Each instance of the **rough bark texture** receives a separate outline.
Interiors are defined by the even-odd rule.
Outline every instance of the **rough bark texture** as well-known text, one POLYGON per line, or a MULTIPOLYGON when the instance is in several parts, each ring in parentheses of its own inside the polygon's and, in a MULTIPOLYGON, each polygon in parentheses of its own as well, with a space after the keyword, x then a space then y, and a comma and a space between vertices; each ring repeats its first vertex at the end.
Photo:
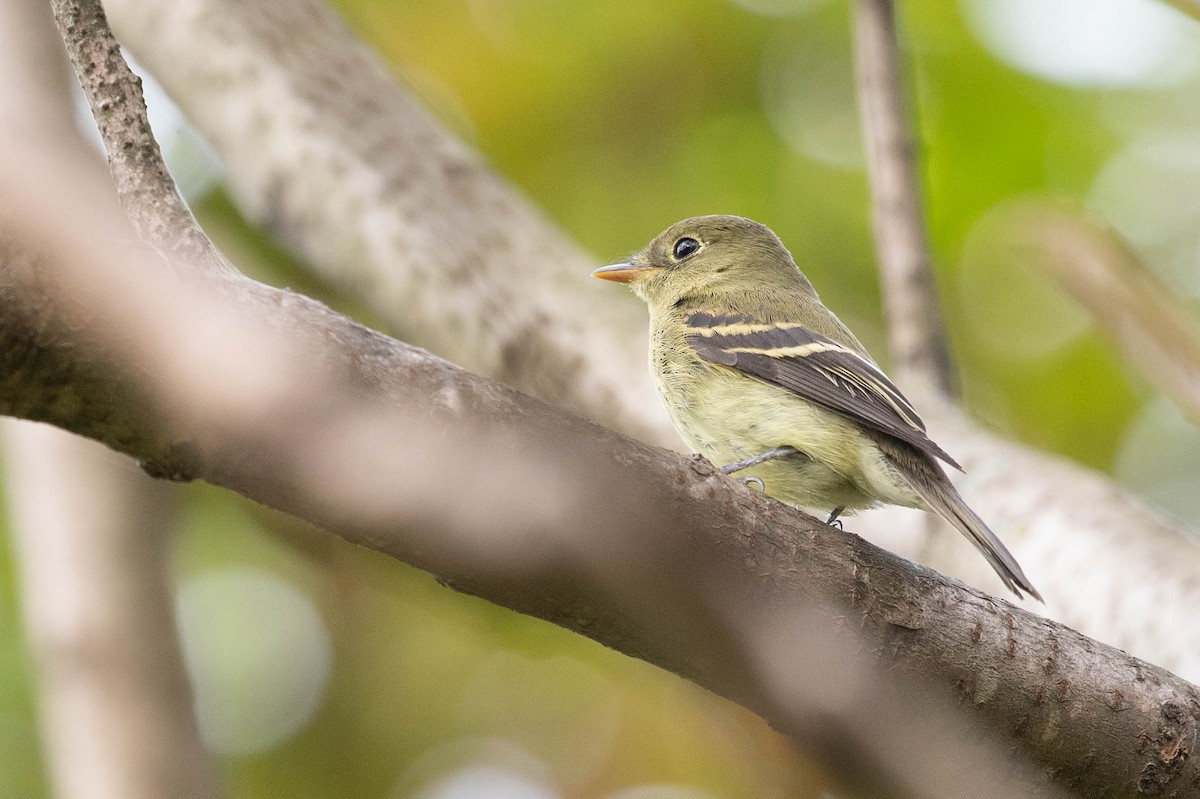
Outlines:
POLYGON ((94 115, 123 206, 141 238, 162 250, 175 253, 194 262, 215 257, 216 251, 199 229, 191 213, 175 189, 146 116, 134 110, 144 107, 141 80, 130 71, 108 26, 103 9, 98 2, 76 2, 72 0, 52 0, 51 5, 60 33, 79 80, 94 109, 94 115))

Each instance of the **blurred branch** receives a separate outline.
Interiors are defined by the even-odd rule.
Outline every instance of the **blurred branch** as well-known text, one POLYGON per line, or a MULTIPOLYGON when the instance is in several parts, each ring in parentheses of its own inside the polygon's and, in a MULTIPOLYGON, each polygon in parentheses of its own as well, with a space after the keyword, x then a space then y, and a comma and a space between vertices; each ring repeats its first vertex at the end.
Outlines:
POLYGON ((1035 262, 1051 273, 1063 288, 1084 307, 1122 350, 1129 362, 1171 400, 1195 425, 1200 426, 1200 325, 1190 310, 1147 268, 1117 233, 1060 210, 1039 206, 1026 208, 1015 226, 1029 235, 1029 244, 1043 251, 1035 262))
MULTIPOLYGON (((0 339, 18 368, 0 371, 0 407, 92 434, 139 457, 153 473, 185 479, 199 475, 343 532, 351 539, 390 551, 482 595, 571 624, 705 678, 768 717, 816 751, 849 783, 904 796, 988 794, 1012 778, 983 759, 967 780, 942 766, 944 750, 916 769, 904 747, 872 741, 903 741, 900 728, 878 735, 912 713, 902 695, 883 688, 871 694, 881 722, 868 730, 848 712, 877 681, 847 658, 833 685, 816 666, 803 669, 804 644, 820 627, 802 623, 811 603, 794 598, 766 605, 757 579, 724 578, 722 558, 704 550, 689 564, 699 572, 664 569, 683 562, 682 537, 657 538, 644 531, 665 529, 662 506, 637 478, 638 467, 680 459, 648 450, 625 452, 626 441, 363 329, 319 304, 253 283, 230 270, 200 268, 129 243, 122 252, 102 244, 127 229, 77 143, 60 135, 30 139, 20 158, 0 147, 0 192, 7 196, 13 235, 38 249, 37 263, 6 257, 0 284, 0 339), (614 526, 605 510, 616 495, 641 524, 614 526), (558 501, 529 503, 534 486, 558 501), (597 461, 609 469, 594 483, 597 461), (771 658, 782 644, 789 661, 771 658), (747 609, 759 628, 741 622, 747 609), (657 622, 641 619, 652 606, 657 622)), ((173 189, 154 148, 142 148, 148 164, 110 159, 114 172, 142 168, 140 178, 120 177, 122 201, 134 216, 153 223, 155 204, 168 199, 157 241, 172 250, 172 223, 192 227, 171 203, 173 189)), ((145 109, 135 92, 97 100, 97 85, 83 81, 101 124, 145 130, 145 109)), ((62 25, 69 50, 107 36, 99 7, 73 4, 62 25)), ((970 758, 957 732, 942 743, 970 758)), ((173 250, 206 259, 211 252, 202 246, 173 250)), ((692 490, 720 478, 704 468, 692 490)), ((734 505, 758 498, 741 490, 734 505)))
POLYGON ((123 458, 92 443, 49 427, 5 419, 2 427, 8 493, 26 629, 34 660, 47 758, 57 797, 102 799, 157 799, 161 797, 212 797, 216 792, 205 749, 199 737, 175 627, 165 565, 173 508, 171 487, 153 482, 123 458))
MULTIPOLYGON (((184 457, 176 466, 431 571, 455 587, 563 625, 679 673, 755 709, 816 754, 839 776, 894 795, 981 796, 1020 792, 994 764, 963 769, 956 732, 913 743, 902 731, 917 721, 886 683, 864 672, 871 651, 889 651, 892 669, 910 679, 936 674, 943 702, 966 690, 991 722, 1039 757, 1096 748, 1088 725, 1150 724, 1172 695, 1185 704, 1189 686, 1151 665, 1138 665, 1156 677, 1147 685, 1133 681, 1127 657, 935 576, 728 481, 706 465, 640 445, 371 333, 313 303, 247 281, 168 279, 158 258, 96 257, 91 225, 63 236, 49 225, 34 231, 64 294, 93 298, 85 318, 39 320, 60 344, 28 355, 23 379, 9 381, 0 399, 7 411, 18 398, 32 416, 47 415, 123 444, 153 463, 184 457), (123 391, 95 391, 76 371, 97 346, 109 353, 91 364, 132 383, 138 374, 164 400, 173 437, 152 430, 131 440, 122 436, 146 415, 102 401, 123 391), (861 651, 823 638, 814 648, 816 629, 837 630, 837 622, 806 622, 817 602, 853 589, 855 626, 872 638, 861 651), (1060 732, 1057 706, 1038 707, 1035 687, 1054 677, 1067 680, 1088 710, 1060 732), (1086 699, 1115 680, 1129 698, 1129 713, 1086 699), (132 332, 161 303, 187 325, 132 332), (1098 649, 1113 668, 1079 670, 1070 658, 1085 647, 1098 649), (978 685, 981 656, 1005 686, 978 685), (82 398, 70 420, 60 414, 64 389, 82 398), (201 362, 181 371, 166 362, 187 353, 201 362), (1051 646, 1067 672, 1044 666, 1051 646), (139 340, 171 341, 170 350, 138 345, 139 340), (57 388, 36 380, 43 371, 58 376, 57 388), (1053 754, 1041 741, 1053 726, 1053 754)), ((28 195, 49 165, 40 163, 37 178, 2 182, 28 195)), ((1109 768, 1142 768, 1116 756, 1109 768)))
POLYGON ((902 86, 893 0, 854 0, 854 19, 858 98, 865 140, 872 201, 872 219, 883 288, 894 371, 904 384, 917 379, 928 382, 947 396, 957 394, 932 268, 932 258, 927 239, 915 155, 902 86))
MULTIPOLYGON (((667 441, 665 418, 644 374, 645 341, 617 334, 646 330, 640 316, 615 323, 603 292, 578 281, 592 265, 514 190, 481 165, 483 161, 433 121, 320 0, 300 0, 284 5, 265 0, 229 3, 108 0, 106 6, 124 40, 165 85, 230 166, 229 184, 250 212, 304 252, 312 264, 413 338, 472 368, 623 430, 667 441), (540 369, 510 369, 494 345, 514 341, 514 329, 524 336, 513 349, 541 353, 540 369), (325 80, 313 65, 336 65, 339 81, 325 80), (514 323, 539 319, 546 325, 514 323)), ((925 398, 906 384, 935 435, 970 471, 957 485, 1014 551, 1044 594, 1057 620, 1200 679, 1200 627, 1193 625, 1199 553, 1194 532, 1147 509, 1139 499, 1098 473, 990 434, 935 395, 925 398), (1132 592, 1145 596, 1159 623, 1151 625, 1127 603, 1112 604, 1132 592)), ((959 542, 935 549, 925 529, 913 532, 905 511, 876 511, 854 520, 856 530, 872 529, 875 539, 985 587, 995 583, 974 549, 959 542)))

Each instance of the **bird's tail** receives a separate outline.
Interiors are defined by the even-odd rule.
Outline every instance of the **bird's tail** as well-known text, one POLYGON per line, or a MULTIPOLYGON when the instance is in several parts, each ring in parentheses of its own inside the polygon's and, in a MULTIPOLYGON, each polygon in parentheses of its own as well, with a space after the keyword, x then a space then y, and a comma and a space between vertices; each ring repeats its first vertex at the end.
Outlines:
POLYGON ((1033 586, 1011 553, 980 517, 967 505, 954 487, 935 464, 929 464, 934 469, 938 469, 940 479, 920 479, 926 475, 918 475, 909 480, 910 485, 932 510, 955 527, 974 544, 987 560, 1007 587, 1020 597, 1023 591, 1040 601, 1044 601, 1038 591, 1033 586))

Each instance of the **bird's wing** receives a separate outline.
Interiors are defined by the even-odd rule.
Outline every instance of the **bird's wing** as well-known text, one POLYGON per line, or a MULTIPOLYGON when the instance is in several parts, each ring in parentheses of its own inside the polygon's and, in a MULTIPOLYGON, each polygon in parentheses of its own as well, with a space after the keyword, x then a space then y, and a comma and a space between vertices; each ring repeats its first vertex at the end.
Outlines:
POLYGON ((697 312, 687 318, 687 342, 702 359, 735 369, 765 382, 781 387, 858 423, 908 443, 956 468, 962 468, 926 435, 924 423, 900 390, 864 355, 794 323, 764 323, 744 315, 719 315, 697 312))

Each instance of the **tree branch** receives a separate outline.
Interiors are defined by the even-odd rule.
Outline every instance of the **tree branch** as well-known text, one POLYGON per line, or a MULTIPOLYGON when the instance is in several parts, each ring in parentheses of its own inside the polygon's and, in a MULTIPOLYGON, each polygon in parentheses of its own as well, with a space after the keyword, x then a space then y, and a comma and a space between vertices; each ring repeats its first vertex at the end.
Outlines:
POLYGON ((106 799, 154 799, 165 796, 199 798, 215 796, 214 780, 192 711, 191 696, 179 648, 165 566, 172 493, 164 484, 155 484, 130 463, 92 443, 49 427, 5 420, 2 428, 13 535, 22 591, 23 616, 37 670, 38 695, 48 762, 58 796, 106 799))
POLYGON ((1015 228, 1026 233, 1025 247, 1036 251, 1035 263, 1050 273, 1078 303, 1088 310, 1096 322, 1122 350, 1128 362, 1176 404, 1195 425, 1200 426, 1200 326, 1191 312, 1140 260, 1116 232, 1057 209, 1041 205, 1029 205, 1013 211, 1015 228))
MULTIPOLYGON (((91 175, 76 148, 49 152, 33 147, 32 158, 5 164, 26 204, 8 221, 50 253, 58 270, 8 257, 0 291, 4 328, 13 338, 16 367, 4 383, 24 410, 121 441, 156 473, 182 478, 198 474, 229 484, 249 483, 259 499, 301 506, 353 530, 366 527, 364 542, 407 517, 456 541, 430 540, 413 552, 414 562, 450 557, 469 544, 489 551, 491 570, 543 572, 552 613, 568 612, 577 624, 587 624, 586 605, 558 602, 558 582, 571 572, 571 547, 546 564, 547 550, 525 553, 523 538, 556 517, 554 506, 529 514, 525 495, 532 485, 554 492, 558 472, 547 472, 541 459, 521 458, 472 417, 431 434, 428 421, 414 424, 413 408, 383 412, 367 387, 395 374, 382 351, 392 344, 311 302, 245 281, 229 271, 173 262, 128 245, 124 264, 106 247, 97 270, 89 243, 122 233, 123 223, 96 190, 64 195, 89 199, 70 214, 76 226, 65 236, 56 233, 52 205, 64 183, 91 175), (483 504, 464 512, 450 486, 495 484, 489 448, 506 455, 505 479, 483 491, 483 504), (482 455, 479 461, 445 460, 420 463, 425 482, 412 494, 395 477, 415 471, 412 458, 453 451, 482 455), (255 456, 269 453, 277 463, 304 464, 278 481, 262 479, 255 456), (374 484, 342 475, 344 463, 361 463, 375 476, 374 484), (479 547, 480 509, 487 514, 488 547, 479 547), (83 412, 63 395, 86 397, 90 410, 83 412), (439 497, 442 505, 432 517, 421 511, 439 497), (85 329, 88 347, 71 343, 85 329), (380 509, 380 496, 401 505, 380 509), (61 363, 64 348, 79 357, 61 363), (306 321, 292 329, 291 313, 306 321)), ((811 669, 771 669, 764 641, 735 642, 711 603, 726 596, 705 596, 684 581, 666 579, 666 598, 654 595, 664 629, 639 630, 641 642, 682 641, 673 657, 716 663, 730 690, 750 704, 777 709, 779 722, 826 757, 849 782, 906 795, 956 795, 964 781, 937 768, 913 769, 902 748, 873 746, 871 740, 903 740, 899 734, 864 734, 844 708, 829 704, 829 683, 811 669), (798 689, 825 685, 810 698, 798 689)), ((603 546, 600 562, 621 564, 614 629, 629 641, 627 627, 644 628, 646 609, 635 601, 652 581, 660 547, 643 550, 640 536, 628 550, 603 546)), ((125 123, 144 130, 144 106, 130 92, 108 104, 89 98, 118 141, 125 123)), ((152 164, 142 179, 169 183, 154 191, 122 191, 125 206, 135 215, 153 222, 154 204, 171 188, 166 171, 152 164)), ((456 415, 462 387, 445 385, 433 404, 443 418, 456 415)), ((909 716, 898 697, 876 691, 884 720, 909 716)), ((584 602, 612 578, 585 568, 584 602)), ((980 790, 994 790, 1008 775, 972 772, 980 790)), ((405 378, 414 381, 413 360, 426 369, 439 367, 435 360, 411 350, 405 378)), ((731 597, 760 610, 753 618, 768 620, 769 612, 741 591, 731 597)), ((817 629, 791 613, 791 635, 804 628, 810 641, 817 629)), ((104 28, 102 13, 79 6, 95 30, 104 28)), ((78 18, 66 30, 68 47, 86 46, 87 37, 72 39, 78 18)), ((497 578, 485 571, 482 586, 493 591, 497 578)), ((863 673, 846 685, 874 685, 863 673)), ((469 587, 481 578, 478 568, 463 580, 469 587)), ((865 692, 843 688, 842 696, 858 698, 865 692)), ((171 229, 155 229, 170 247, 171 229)), ((468 408, 496 400, 481 394, 468 408)), ((115 171, 133 167, 114 159, 115 171)), ((602 608, 613 604, 601 589, 602 608)))
POLYGON ((901 79, 893 0, 854 0, 854 19, 858 98, 866 147, 872 200, 872 215, 894 371, 903 384, 923 380, 947 396, 957 394, 941 311, 932 272, 932 260, 927 239, 913 143, 907 118, 901 79))
POLYGON ((220 263, 222 259, 201 230, 177 191, 166 167, 146 116, 130 110, 144 107, 141 81, 129 69, 108 26, 103 8, 97 0, 52 0, 51 7, 68 55, 91 107, 108 157, 111 172, 123 205, 140 238, 165 252, 173 252, 195 263, 220 263))

